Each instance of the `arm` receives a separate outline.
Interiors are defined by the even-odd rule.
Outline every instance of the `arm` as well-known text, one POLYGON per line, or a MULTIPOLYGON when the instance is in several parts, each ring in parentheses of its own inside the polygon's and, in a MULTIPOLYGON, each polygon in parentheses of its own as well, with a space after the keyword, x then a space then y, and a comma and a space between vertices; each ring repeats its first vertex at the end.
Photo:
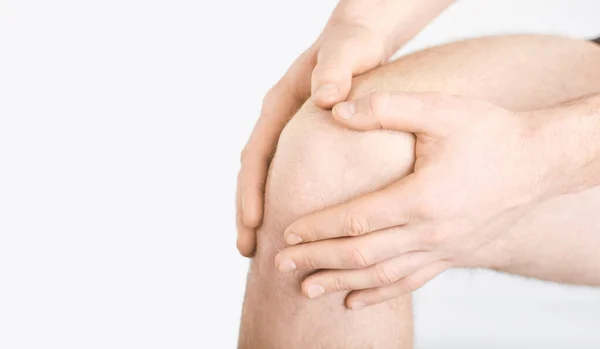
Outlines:
POLYGON ((263 216, 263 199, 267 170, 281 132, 293 114, 313 94, 313 103, 324 108, 330 108, 335 103, 346 99, 350 91, 353 76, 364 73, 387 61, 398 48, 409 40, 450 4, 452 0, 342 0, 336 7, 331 17, 319 38, 293 63, 286 74, 269 92, 264 100, 260 117, 242 154, 242 166, 238 175, 237 206, 238 249, 244 256, 252 256, 256 246, 256 229, 261 225, 263 216))
POLYGON ((456 0, 348 0, 341 0, 332 13, 328 26, 335 26, 341 23, 350 23, 367 28, 374 33, 376 37, 384 38, 384 49, 388 58, 416 35, 443 11, 456 0))
MULTIPOLYGON (((410 295, 404 295, 384 304, 352 312, 342 307, 347 291, 308 300, 309 289, 298 285, 310 274, 304 266, 317 261, 296 260, 298 269, 282 275, 276 268, 275 257, 285 246, 283 231, 294 221, 303 216, 386 186, 411 172, 414 162, 414 138, 405 132, 351 132, 332 121, 332 113, 307 102, 284 129, 269 171, 265 199, 265 219, 259 230, 257 251, 249 272, 240 333, 240 348, 366 348, 410 348, 412 339, 412 325, 410 295)), ((433 48, 401 58, 395 62, 354 79, 352 98, 365 97, 373 90, 424 91, 432 90, 489 100, 510 110, 531 110, 551 106, 561 101, 592 92, 600 76, 600 67, 595 63, 600 57, 600 49, 594 45, 578 40, 541 36, 510 36, 470 40, 433 48), (514 56, 525 56, 531 58, 516 70, 514 56), (534 88, 543 88, 543 93, 532 95, 526 92, 534 88), (573 74, 580 78, 568 79, 573 74)), ((550 230, 548 235, 562 234, 573 226, 570 222, 559 224, 552 223, 541 226, 550 230)), ((587 217, 580 200, 575 200, 570 210, 579 218, 587 217)), ((354 256, 351 249, 340 255, 351 260, 354 256)), ((530 224, 521 228, 520 233, 531 233, 530 224)), ((332 286, 343 288, 345 284, 333 282, 332 286)), ((600 195, 596 195, 595 202, 600 206, 600 195)), ((593 217, 600 224, 600 217, 594 213, 593 217)), ((333 247, 328 255, 335 255, 333 247)), ((540 212, 545 218, 549 212, 540 212)), ((538 215, 533 221, 540 222, 538 215)))
POLYGON ((548 176, 551 184, 544 195, 550 198, 561 195, 574 193, 594 187, 600 184, 600 93, 595 93, 559 105, 553 108, 533 112, 532 123, 539 134, 539 141, 543 154, 547 157, 544 161, 550 165, 548 176))
POLYGON ((544 195, 545 200, 532 206, 519 218, 503 225, 504 235, 475 253, 469 266, 490 268, 495 270, 564 283, 600 286, 600 220, 597 215, 600 204, 600 197, 598 151, 600 137, 598 137, 600 117, 598 111, 599 95, 593 93, 550 108, 543 108, 528 115, 534 119, 533 125, 542 139, 539 154, 544 157, 549 164, 553 164, 550 172, 554 188, 544 195))
MULTIPOLYGON (((366 290, 351 293, 349 299, 370 293, 372 303, 414 290, 448 267, 484 267, 553 281, 596 285, 600 284, 599 266, 600 224, 596 210, 600 205, 600 191, 591 177, 595 167, 589 160, 596 151, 594 119, 597 95, 578 102, 534 112, 512 112, 481 101, 434 94, 410 94, 387 98, 384 93, 357 103, 364 106, 356 118, 342 119, 344 104, 335 107, 334 118, 341 124, 357 130, 388 128, 416 133, 418 141, 415 173, 379 192, 307 216, 293 223, 286 231, 286 238, 292 234, 301 236, 292 240, 306 242, 286 249, 277 256, 278 260, 298 260, 300 269, 330 269, 313 274, 303 282, 303 290, 314 284, 323 285, 327 292, 356 289, 366 290), (566 154, 581 153, 567 166, 577 174, 565 181, 549 175, 564 172, 566 154), (360 264, 338 260, 349 248, 366 258, 360 264), (571 138, 557 139, 556 132, 567 130, 563 135, 581 134, 583 128, 594 130, 574 143, 571 138), (347 235, 365 235, 348 239, 317 241, 347 235), (570 109, 577 118, 559 118, 554 115, 567 115, 570 109), (305 260, 313 261, 311 266, 303 264, 305 260)), ((524 80, 515 79, 512 91, 517 87, 534 100, 548 96, 543 90, 553 85, 543 86, 521 75, 524 80)), ((598 78, 590 80, 590 93, 599 90, 598 78)), ((579 77, 566 75, 564 81, 577 82, 579 77)), ((506 102, 491 100, 507 108, 506 102)))

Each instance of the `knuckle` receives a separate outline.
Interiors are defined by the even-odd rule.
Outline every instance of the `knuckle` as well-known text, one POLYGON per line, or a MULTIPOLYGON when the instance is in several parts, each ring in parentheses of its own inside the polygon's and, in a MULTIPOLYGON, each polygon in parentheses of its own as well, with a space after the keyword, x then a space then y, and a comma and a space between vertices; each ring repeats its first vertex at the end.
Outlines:
POLYGON ((328 63, 320 63, 315 66, 315 67, 312 72, 312 77, 317 80, 321 79, 326 78, 331 74, 331 70, 334 69, 332 65, 328 63))
POLYGON ((421 196, 415 204, 415 212, 419 218, 427 220, 436 220, 456 217, 459 212, 460 206, 452 202, 452 200, 440 199, 438 193, 434 192, 434 189, 427 188, 422 192, 421 196))
POLYGON ((325 71, 335 69, 339 66, 340 61, 342 57, 340 52, 339 47, 336 48, 327 44, 331 43, 331 41, 327 41, 321 48, 318 52, 316 57, 317 61, 313 71, 325 71))
POLYGON ((263 109, 273 104, 278 97, 279 94, 282 87, 281 82, 279 82, 272 86, 263 98, 262 103, 262 105, 263 109))
POLYGON ((263 98, 262 102, 260 119, 280 120, 282 116, 288 118, 292 116, 291 114, 295 113, 300 105, 308 98, 307 91, 304 91, 304 84, 299 82, 288 73, 283 78, 270 88, 263 98), (294 106, 292 109, 286 110, 286 114, 281 112, 281 108, 289 108, 290 101, 294 106))
POLYGON ((358 236, 362 235, 366 233, 370 230, 369 222, 367 218, 360 214, 348 214, 346 218, 346 234, 349 236, 358 236))
POLYGON ((334 282, 334 286, 335 290, 342 291, 348 290, 350 289, 346 283, 339 277, 335 277, 334 282))
POLYGON ((337 76, 337 74, 331 71, 331 68, 325 67, 316 67, 313 71, 311 76, 313 87, 313 89, 321 85, 331 83, 336 83, 339 79, 337 76))
POLYGON ((328 56, 328 59, 317 64, 314 68, 312 72, 312 80, 317 83, 334 83, 339 81, 343 78, 346 73, 344 69, 339 65, 339 60, 328 56))
POLYGON ((385 111, 388 103, 389 97, 389 93, 381 91, 377 91, 369 94, 369 110, 370 114, 374 116, 379 118, 386 114, 385 111))
POLYGON ((351 260, 353 265, 359 268, 363 268, 368 266, 369 264, 365 256, 364 252, 357 248, 353 248, 351 251, 351 260))
POLYGON ((305 239, 307 241, 316 241, 321 240, 321 236, 318 232, 316 228, 314 228, 311 224, 301 223, 297 223, 292 229, 293 232, 298 235, 305 239))
POLYGON ((433 217, 433 206, 426 197, 427 193, 422 193, 420 198, 416 201, 414 205, 413 210, 414 215, 415 215, 422 219, 432 219, 433 217))
POLYGON ((378 265, 374 269, 376 277, 380 284, 385 285, 389 285, 394 283, 398 280, 398 276, 395 272, 395 271, 390 268, 383 266, 378 265))
POLYGON ((405 290, 411 293, 416 291, 421 287, 422 283, 419 279, 411 277, 407 277, 404 281, 405 290))
POLYGON ((387 290, 386 287, 377 287, 379 288, 375 288, 372 292, 372 304, 380 303, 388 300, 392 298, 394 294, 390 294, 390 290, 387 290))
POLYGON ((257 147, 255 143, 251 140, 242 150, 240 153, 240 163, 242 167, 242 171, 246 166, 250 167, 255 166, 260 164, 264 161, 269 159, 265 159, 265 155, 260 152, 259 147, 257 147))
POLYGON ((245 163, 245 161, 248 157, 249 150, 249 146, 247 144, 242 150, 240 153, 240 163, 243 164, 245 163))
POLYGON ((441 229, 435 229, 430 231, 423 234, 423 241, 428 248, 434 248, 441 245, 444 241, 445 239, 445 235, 441 229))
POLYGON ((305 265, 310 269, 317 269, 319 268, 319 264, 316 259, 312 256, 308 254, 305 258, 305 265))
POLYGON ((456 229, 463 230, 457 221, 447 222, 439 223, 432 229, 428 231, 424 232, 424 241, 428 247, 433 248, 438 248, 451 243, 454 238, 454 233, 456 229))

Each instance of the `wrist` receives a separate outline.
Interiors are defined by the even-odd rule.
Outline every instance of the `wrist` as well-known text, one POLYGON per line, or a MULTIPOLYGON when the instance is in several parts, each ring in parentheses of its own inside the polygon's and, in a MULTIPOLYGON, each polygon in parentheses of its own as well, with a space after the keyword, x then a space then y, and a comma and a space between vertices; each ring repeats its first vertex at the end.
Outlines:
POLYGON ((375 37, 383 42, 393 35, 398 19, 397 14, 401 7, 401 1, 395 0, 341 0, 334 10, 327 26, 350 25, 359 26, 369 30, 375 37))
POLYGON ((456 0, 405 0, 396 2, 401 4, 392 15, 396 19, 388 37, 388 44, 391 48, 393 54, 401 47, 413 38, 456 0))
POLYGON ((332 26, 343 24, 357 25, 365 28, 372 32, 374 36, 380 40, 384 46, 388 58, 392 55, 403 45, 415 36, 432 20, 455 0, 431 0, 427 1, 417 0, 341 0, 333 12, 328 24, 332 26))

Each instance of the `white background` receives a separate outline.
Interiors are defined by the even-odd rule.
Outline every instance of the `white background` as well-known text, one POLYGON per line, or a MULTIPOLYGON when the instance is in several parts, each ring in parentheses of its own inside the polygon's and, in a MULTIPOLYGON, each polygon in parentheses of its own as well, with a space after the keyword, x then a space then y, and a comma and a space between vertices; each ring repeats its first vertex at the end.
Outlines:
MULTIPOLYGON (((241 1, 160 0, 48 1, 0 0, 0 348, 235 348, 247 263, 235 250, 234 189, 239 153, 257 117, 262 96, 298 54, 318 35, 336 1, 241 1)), ((417 340, 420 348, 600 348, 600 290, 551 285, 479 271, 456 271, 444 275, 416 296, 417 340)), ((453 7, 404 49, 409 51, 459 38, 511 32, 555 33, 581 37, 600 35, 600 1, 504 1, 463 0, 453 7)))

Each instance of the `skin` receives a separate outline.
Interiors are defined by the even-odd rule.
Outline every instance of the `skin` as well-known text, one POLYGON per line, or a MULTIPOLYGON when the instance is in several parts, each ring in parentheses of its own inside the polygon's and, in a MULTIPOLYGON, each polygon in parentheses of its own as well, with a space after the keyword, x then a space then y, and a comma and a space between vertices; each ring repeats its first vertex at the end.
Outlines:
MULTIPOLYGON (((381 302, 415 290, 448 268, 474 266, 476 253, 509 232, 506 227, 533 210, 538 205, 550 199, 587 190, 600 184, 600 94, 594 94, 556 107, 524 113, 515 113, 483 101, 435 93, 395 93, 379 92, 358 100, 336 105, 333 112, 334 120, 351 129, 364 131, 382 129, 410 132, 416 135, 416 161, 411 174, 379 191, 306 216, 292 223, 284 234, 289 245, 307 244, 283 251, 275 258, 278 265, 298 265, 293 261, 313 260, 311 268, 337 269, 314 274, 306 286, 308 295, 317 288, 324 290, 342 284, 350 290, 358 290, 348 296, 346 304, 353 309, 381 302), (360 263, 351 267, 340 258, 348 252, 348 241, 336 239, 325 245, 317 241, 344 237, 353 239, 350 244, 360 263)), ((600 286, 600 256, 568 251, 582 260, 572 267, 584 274, 581 283, 600 286)), ((556 241, 540 241, 540 248, 555 249, 551 244, 568 244, 574 237, 565 230, 556 241)), ((557 261, 542 259, 536 262, 540 268, 551 271, 557 261)), ((600 233, 596 232, 585 243, 597 246, 600 241, 600 233)))
MULTIPOLYGON (((334 292, 315 299, 307 299, 305 284, 300 284, 315 274, 298 261, 298 270, 283 274, 276 269, 276 255, 285 248, 284 231, 295 221, 311 213, 346 202, 359 196, 385 187, 409 174, 413 170, 415 141, 411 134, 403 132, 376 131, 356 132, 336 123, 330 111, 317 107, 309 99, 286 126, 279 140, 266 183, 264 220, 258 231, 258 244, 248 277, 240 331, 240 348, 411 348, 412 324, 410 295, 404 295, 382 303, 354 311, 346 309, 343 304, 349 292, 334 292)), ((600 80, 600 48, 587 42, 547 36, 507 36, 464 41, 433 48, 412 54, 353 79, 349 100, 353 100, 368 96, 374 91, 440 91, 448 94, 486 100, 505 109, 517 112, 547 108, 559 102, 593 92, 600 80)), ((497 243, 479 251, 478 263, 482 265, 488 256, 495 256, 496 268, 512 265, 512 272, 540 274, 533 261, 552 258, 561 262, 553 272, 569 277, 573 274, 575 262, 569 259, 569 251, 577 250, 579 254, 596 255, 598 250, 585 236, 594 232, 587 216, 596 218, 600 195, 573 197, 559 216, 551 205, 517 224, 513 224, 497 243), (540 249, 540 242, 559 238, 567 228, 582 237, 553 245, 555 249, 540 249), (498 260, 497 256, 518 257, 518 262, 498 260)), ((595 225, 600 230, 600 218, 595 225)))
POLYGON ((238 235, 237 246, 241 254, 248 257, 253 256, 256 248, 256 229, 262 224, 264 193, 267 171, 281 132, 292 116, 312 94, 312 103, 323 108, 330 108, 336 103, 346 99, 350 91, 353 77, 368 71, 387 61, 388 58, 454 1, 448 0, 342 0, 336 7, 322 33, 317 39, 291 66, 288 71, 267 94, 263 103, 260 117, 241 155, 241 166, 238 176, 236 196, 236 218, 238 235))

